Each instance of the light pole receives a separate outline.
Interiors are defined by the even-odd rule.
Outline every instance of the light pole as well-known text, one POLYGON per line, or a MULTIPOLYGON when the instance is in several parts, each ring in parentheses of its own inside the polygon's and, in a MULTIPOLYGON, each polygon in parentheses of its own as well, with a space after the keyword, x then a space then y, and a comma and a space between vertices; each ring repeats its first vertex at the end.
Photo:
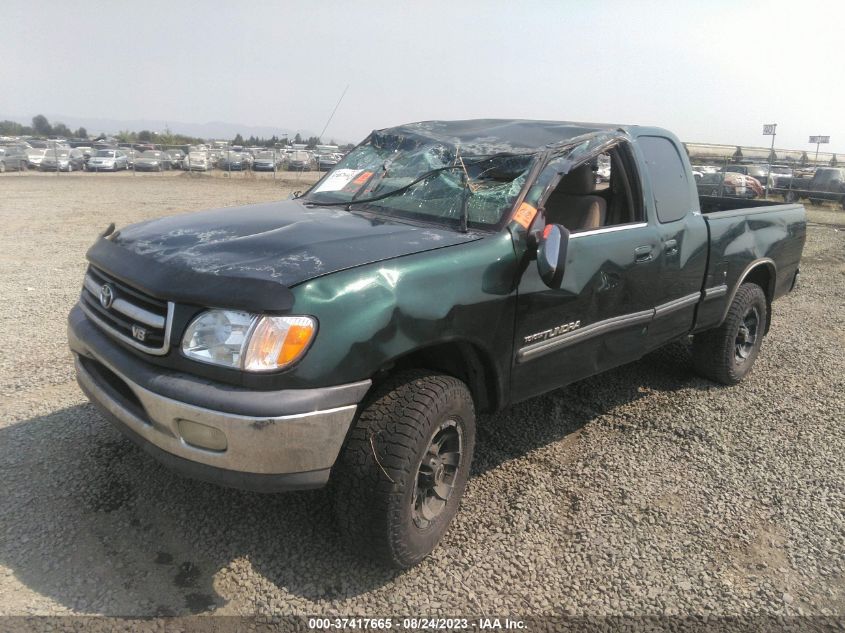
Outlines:
POLYGON ((763 125, 763 135, 770 135, 772 138, 770 153, 767 161, 768 165, 765 190, 765 197, 768 198, 769 192, 769 182, 771 178, 771 168, 772 156, 774 152, 774 147, 777 123, 763 125))

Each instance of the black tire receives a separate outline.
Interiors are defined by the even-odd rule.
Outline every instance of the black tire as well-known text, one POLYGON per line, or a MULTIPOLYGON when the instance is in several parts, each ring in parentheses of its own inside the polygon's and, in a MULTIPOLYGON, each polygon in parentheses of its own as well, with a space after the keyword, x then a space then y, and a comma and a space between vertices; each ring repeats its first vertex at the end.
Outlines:
POLYGON ((749 373, 760 351, 768 317, 768 307, 766 297, 761 287, 752 283, 742 285, 737 291, 724 322, 718 327, 695 335, 693 341, 693 363, 697 372, 708 379, 727 385, 737 384, 749 373))
POLYGON ((391 567, 408 568, 420 562, 437 546, 458 509, 469 473, 475 438, 475 414, 471 394, 463 382, 451 376, 422 371, 406 371, 397 374, 378 387, 357 419, 332 474, 333 502, 337 526, 354 550, 391 567), (447 490, 443 501, 440 490, 447 490))

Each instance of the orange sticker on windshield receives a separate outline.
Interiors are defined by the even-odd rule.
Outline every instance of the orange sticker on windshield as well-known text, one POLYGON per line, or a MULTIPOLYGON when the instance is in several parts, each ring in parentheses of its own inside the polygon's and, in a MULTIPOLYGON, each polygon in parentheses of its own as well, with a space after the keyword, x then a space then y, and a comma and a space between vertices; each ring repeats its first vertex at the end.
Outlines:
POLYGON ((373 176, 373 172, 368 171, 364 171, 352 182, 357 185, 362 185, 373 176))
POLYGON ((514 215, 513 220, 526 229, 528 229, 537 213, 537 209, 533 206, 527 203, 523 202, 519 207, 514 215))

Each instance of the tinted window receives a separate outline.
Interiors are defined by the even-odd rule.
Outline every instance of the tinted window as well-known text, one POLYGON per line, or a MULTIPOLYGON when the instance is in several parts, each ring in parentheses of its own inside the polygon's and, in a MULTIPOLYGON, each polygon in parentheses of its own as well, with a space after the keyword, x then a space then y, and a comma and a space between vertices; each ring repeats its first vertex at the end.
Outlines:
POLYGON ((649 173, 659 221, 663 223, 670 222, 683 218, 692 208, 687 174, 680 156, 675 146, 668 138, 645 136, 638 139, 638 143, 646 161, 646 168, 649 173))

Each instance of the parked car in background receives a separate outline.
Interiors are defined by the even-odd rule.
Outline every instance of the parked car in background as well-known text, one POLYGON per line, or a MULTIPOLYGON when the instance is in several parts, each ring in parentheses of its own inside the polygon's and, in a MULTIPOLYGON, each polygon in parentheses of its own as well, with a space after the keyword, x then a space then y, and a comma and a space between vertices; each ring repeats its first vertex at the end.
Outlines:
POLYGON ((89 160, 85 168, 90 171, 112 171, 125 170, 129 168, 129 164, 127 155, 123 150, 111 149, 99 149, 89 160))
POLYGON ((692 165, 692 170, 699 172, 702 174, 715 173, 719 171, 719 167, 712 165, 692 165))
POLYGON ((240 152, 232 151, 225 151, 222 155, 217 164, 219 169, 227 171, 241 171, 250 167, 245 155, 240 152))
POLYGON ((281 156, 277 153, 270 150, 258 152, 255 156, 253 161, 252 168, 255 171, 275 171, 281 167, 281 156))
POLYGON ((288 155, 287 169, 293 171, 306 171, 312 168, 313 164, 311 155, 306 150, 295 150, 288 155))
POLYGON ((83 152, 78 149, 51 149, 46 152, 41 162, 39 167, 41 171, 65 171, 70 172, 83 170, 85 166, 85 160, 83 152))
POLYGON ((752 177, 761 185, 765 185, 768 177, 770 189, 775 187, 774 179, 768 173, 768 165, 746 164, 738 164, 736 165, 728 165, 722 168, 723 172, 737 173, 752 177))
POLYGON ((793 175, 793 170, 791 167, 784 165, 771 165, 771 172, 775 188, 788 184, 788 182, 783 182, 784 179, 791 179, 793 175))
POLYGON ((170 159, 170 164, 172 169, 181 169, 183 161, 186 155, 184 151, 180 149, 172 149, 170 150, 166 150, 165 154, 166 153, 170 159))
POLYGON ((22 146, 18 145, 6 145, 0 147, 0 173, 8 171, 21 171, 26 169, 28 165, 28 155, 22 146))
POLYGON ((333 168, 342 158, 339 153, 332 153, 330 154, 322 154, 317 157, 317 168, 321 171, 327 171, 333 168))
POLYGON ((32 148, 26 151, 28 164, 30 168, 38 168, 40 165, 47 150, 43 148, 32 148))
POLYGON ((182 169, 188 171, 207 171, 213 169, 213 162, 206 151, 190 151, 183 161, 182 164, 182 169))
POLYGON ((155 150, 149 150, 141 153, 135 160, 134 167, 135 171, 158 171, 169 170, 171 166, 170 156, 166 152, 155 150))
POLYGON ((736 197, 750 199, 764 195, 764 188, 755 178, 736 172, 716 172, 704 174, 695 182, 700 196, 717 197, 736 197))
POLYGON ((809 199, 815 201, 832 201, 840 203, 845 210, 845 168, 837 167, 824 167, 816 170, 811 178, 792 178, 784 179, 786 186, 775 191, 782 194, 787 202, 796 202, 802 199, 809 199))

